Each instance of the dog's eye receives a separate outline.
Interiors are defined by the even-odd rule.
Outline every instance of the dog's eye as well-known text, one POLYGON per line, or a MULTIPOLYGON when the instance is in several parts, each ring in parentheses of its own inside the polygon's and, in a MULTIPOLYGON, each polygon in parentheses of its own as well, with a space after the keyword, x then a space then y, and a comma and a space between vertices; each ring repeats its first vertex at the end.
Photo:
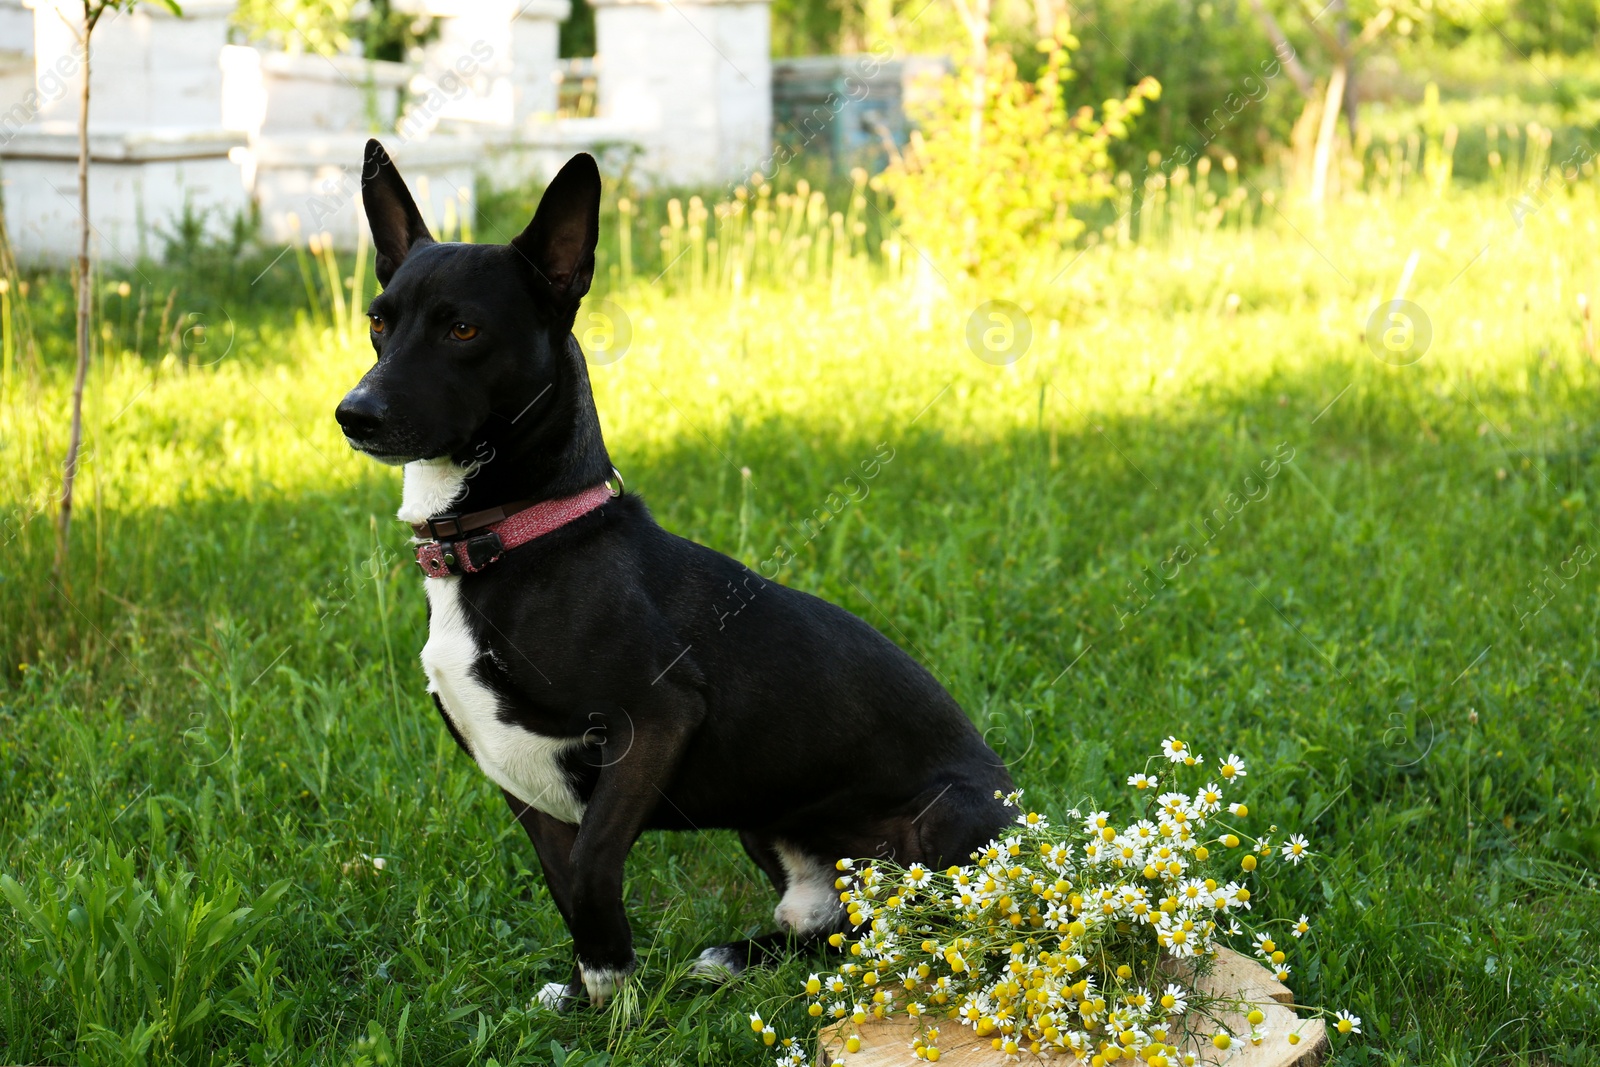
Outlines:
POLYGON ((370 327, 372 332, 376 334, 384 334, 386 327, 385 321, 381 316, 369 314, 370 327))
POLYGON ((474 338, 478 335, 479 331, 477 327, 464 323, 457 323, 451 329, 450 333, 453 338, 462 341, 468 341, 474 338))

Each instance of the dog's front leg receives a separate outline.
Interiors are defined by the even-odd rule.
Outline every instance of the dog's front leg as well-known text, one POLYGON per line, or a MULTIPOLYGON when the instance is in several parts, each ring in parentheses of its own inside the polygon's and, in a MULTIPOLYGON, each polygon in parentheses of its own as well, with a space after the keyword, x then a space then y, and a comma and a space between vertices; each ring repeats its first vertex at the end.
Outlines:
POLYGON ((609 762, 603 766, 582 818, 571 856, 572 882, 570 926, 581 977, 592 1003, 602 1006, 635 965, 631 933, 623 902, 623 881, 626 856, 658 804, 664 803, 681 755, 704 714, 704 702, 697 692, 663 683, 650 688, 646 700, 626 710, 628 737, 607 738, 609 762), (613 744, 623 751, 611 755, 613 744))
MULTIPOLYGON (((546 887, 565 924, 571 929, 571 895, 572 885, 571 856, 578 828, 544 813, 506 790, 502 791, 515 816, 524 828, 534 846, 544 874, 546 887)), ((582 992, 581 978, 575 963, 569 981, 548 983, 536 994, 539 1002, 555 1010, 565 1010, 579 1002, 582 992)))

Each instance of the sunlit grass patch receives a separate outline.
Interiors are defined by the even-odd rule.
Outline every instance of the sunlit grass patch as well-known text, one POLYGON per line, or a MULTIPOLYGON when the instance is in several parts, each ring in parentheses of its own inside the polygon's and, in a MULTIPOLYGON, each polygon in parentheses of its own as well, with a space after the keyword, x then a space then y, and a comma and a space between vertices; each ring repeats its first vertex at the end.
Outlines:
MULTIPOLYGON (((629 317, 629 349, 590 371, 613 459, 667 527, 757 564, 785 544, 795 556, 781 578, 854 609, 937 673, 1047 811, 1108 790, 1113 769, 1172 731, 1233 738, 1277 787, 1271 807, 1320 842, 1327 862, 1259 905, 1273 914, 1321 913, 1295 989, 1311 1001, 1357 1010, 1370 1038, 1347 1059, 1581 1062, 1596 1006, 1596 798, 1593 568, 1570 562, 1600 538, 1591 521, 1598 371, 1577 294, 1597 294, 1594 180, 1586 176, 1518 220, 1502 191, 1357 197, 1319 217, 1286 201, 1242 212, 1168 197, 1158 238, 1124 244, 1113 231, 1076 258, 1021 264, 1007 292, 987 292, 908 245, 854 251, 801 279, 702 262, 702 272, 611 279, 599 293, 629 317), (983 361, 967 344, 973 309, 1002 298, 1026 313, 1032 341, 1009 365, 983 361), (1376 356, 1367 325, 1402 282, 1432 325, 1427 351, 1376 356), (844 477, 889 448, 865 498, 833 506, 844 477)), ((149 1062, 550 1063, 555 1040, 578 1062, 757 1062, 760 1053, 728 1021, 742 1005, 789 993, 814 960, 717 989, 684 974, 700 947, 770 926, 773 898, 730 834, 645 838, 632 856, 628 896, 643 964, 631 1030, 604 1013, 555 1018, 530 1005, 540 984, 567 976, 568 941, 526 842, 496 793, 452 744, 421 690, 422 601, 394 512, 400 475, 348 453, 330 413, 371 357, 349 324, 282 299, 241 310, 226 353, 134 345, 135 312, 102 345, 87 400, 88 450, 68 581, 51 573, 51 531, 69 388, 57 346, 16 363, 0 408, 0 787, 6 871, 33 902, 70 899, 74 878, 103 878, 171 923, 229 892, 261 905, 250 943, 225 935, 204 1024, 153 1030, 149 1062), (187 896, 167 908, 151 887, 187 880, 187 896)), ((37 923, 13 908, 0 917, 0 1045, 15 1062, 118 1062, 109 1049, 159 1020, 152 994, 193 1006, 203 990, 174 966, 146 984, 107 934, 100 1006, 71 994, 37 923)), ((868 753, 840 753, 840 774, 857 773, 868 753)))

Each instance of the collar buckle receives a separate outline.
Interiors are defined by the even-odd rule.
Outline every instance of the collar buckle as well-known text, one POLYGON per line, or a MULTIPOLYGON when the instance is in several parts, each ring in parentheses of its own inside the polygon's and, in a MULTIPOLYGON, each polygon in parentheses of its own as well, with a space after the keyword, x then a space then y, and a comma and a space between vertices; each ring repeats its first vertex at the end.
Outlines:
POLYGON ((445 540, 447 536, 452 536, 460 532, 457 521, 458 513, 448 512, 435 516, 431 516, 420 525, 426 526, 429 537, 432 541, 441 542, 445 540), (439 528, 441 524, 449 524, 451 528, 449 534, 442 533, 439 528))

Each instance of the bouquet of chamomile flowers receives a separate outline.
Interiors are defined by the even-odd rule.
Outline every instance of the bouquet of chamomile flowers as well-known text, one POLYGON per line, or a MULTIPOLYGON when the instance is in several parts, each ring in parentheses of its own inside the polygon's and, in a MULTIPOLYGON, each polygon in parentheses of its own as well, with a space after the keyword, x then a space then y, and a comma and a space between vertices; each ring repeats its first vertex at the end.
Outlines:
MULTIPOLYGON (((1251 923, 1252 887, 1276 865, 1298 865, 1311 855, 1305 836, 1278 838, 1275 825, 1256 837, 1248 805, 1229 796, 1247 776, 1245 762, 1233 754, 1210 770, 1204 757, 1171 736, 1143 771, 1127 778, 1143 809, 1123 820, 1106 811, 1071 810, 1062 826, 1019 806, 1020 792, 1003 799, 1018 812, 1013 829, 971 856, 971 863, 941 871, 880 861, 839 860, 837 886, 851 929, 828 940, 845 958, 831 974, 810 976, 801 995, 810 1016, 823 1024, 906 1017, 917 1022, 907 1057, 937 1062, 941 1033, 965 1027, 1012 1060, 1028 1055, 1072 1057, 1100 1067, 1122 1060, 1157 1067, 1199 1063, 1196 1039, 1223 1051, 1236 1042, 1301 1041, 1299 1030, 1272 1036, 1261 1028, 1262 1012, 1248 1011, 1249 1031, 1230 1033, 1214 1021, 1228 1005, 1196 988, 1218 946, 1230 946, 1259 958, 1283 982, 1292 971, 1287 949, 1310 930, 1308 920, 1251 923)), ((777 1055, 779 1067, 807 1067, 812 1042, 778 1034, 759 1014, 749 1016, 750 1027, 777 1055)), ((1360 1032, 1360 1019, 1340 1011, 1332 1024, 1341 1033, 1360 1032)), ((861 1049, 858 1036, 844 1041, 846 1053, 861 1049)))

